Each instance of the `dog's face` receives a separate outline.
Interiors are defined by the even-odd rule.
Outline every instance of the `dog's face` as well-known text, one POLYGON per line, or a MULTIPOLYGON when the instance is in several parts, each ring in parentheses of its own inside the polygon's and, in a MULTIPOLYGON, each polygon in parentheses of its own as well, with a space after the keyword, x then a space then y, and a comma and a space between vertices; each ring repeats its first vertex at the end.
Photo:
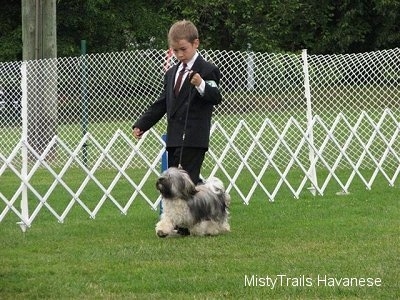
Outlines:
POLYGON ((188 200, 192 195, 196 193, 196 189, 194 184, 191 180, 187 172, 182 169, 171 167, 162 173, 158 179, 156 183, 156 187, 160 192, 164 199, 172 199, 177 198, 185 200, 188 200))

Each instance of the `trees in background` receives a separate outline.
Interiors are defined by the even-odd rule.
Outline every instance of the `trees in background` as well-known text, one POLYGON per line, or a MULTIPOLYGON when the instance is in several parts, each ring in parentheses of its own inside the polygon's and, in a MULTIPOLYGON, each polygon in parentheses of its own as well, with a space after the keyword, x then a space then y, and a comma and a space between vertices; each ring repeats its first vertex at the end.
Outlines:
POLYGON ((0 18, 0 61, 22 60, 22 46, 21 5, 21 0, 3 0, 1 1, 0 18))
MULTIPOLYGON (((190 19, 198 26, 201 38, 202 48, 226 50, 249 50, 266 52, 289 52, 307 48, 309 52, 319 54, 361 52, 392 48, 400 46, 400 0, 269 0, 265 1, 247 0, 204 0, 196 2, 185 0, 172 0, 168 1, 154 0, 57 0, 57 38, 58 56, 75 56, 80 54, 80 41, 85 38, 88 42, 88 53, 118 51, 149 48, 167 48, 166 37, 170 24, 179 19, 190 19)), ((22 59, 21 20, 21 0, 3 1, 0 13, 0 61, 17 60, 22 59)))
POLYGON ((400 0, 271 0, 265 1, 243 0, 205 0, 194 3, 190 1, 173 0, 164 6, 178 18, 187 18, 196 21, 208 48, 232 50, 246 50, 250 44, 254 51, 297 51, 306 47, 312 53, 324 54, 333 53, 363 52, 400 46, 400 0))

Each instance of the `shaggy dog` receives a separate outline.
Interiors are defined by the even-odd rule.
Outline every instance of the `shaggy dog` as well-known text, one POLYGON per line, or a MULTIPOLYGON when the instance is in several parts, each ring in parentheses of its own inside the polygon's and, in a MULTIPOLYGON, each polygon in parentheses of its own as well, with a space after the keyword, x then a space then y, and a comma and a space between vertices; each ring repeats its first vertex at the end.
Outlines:
POLYGON ((225 190, 222 181, 217 178, 212 178, 208 180, 203 184, 196 186, 191 180, 187 172, 181 169, 171 167, 162 173, 156 183, 156 187, 160 192, 163 198, 163 212, 160 220, 156 225, 156 234, 160 237, 164 237, 173 235, 177 235, 177 228, 187 228, 191 235, 215 235, 231 231, 228 222, 228 209, 230 202, 230 196, 225 190))

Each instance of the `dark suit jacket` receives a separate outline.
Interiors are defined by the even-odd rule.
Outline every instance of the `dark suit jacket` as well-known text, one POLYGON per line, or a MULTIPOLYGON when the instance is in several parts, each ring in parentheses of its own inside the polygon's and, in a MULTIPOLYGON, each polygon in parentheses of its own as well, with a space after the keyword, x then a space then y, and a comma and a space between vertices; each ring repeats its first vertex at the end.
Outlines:
POLYGON ((176 98, 173 90, 175 82, 175 77, 179 64, 174 66, 167 71, 164 78, 164 87, 162 92, 158 99, 152 104, 133 126, 145 131, 149 130, 155 124, 167 113, 167 147, 179 147, 184 146, 189 147, 204 148, 208 149, 213 107, 221 102, 222 98, 218 87, 221 76, 219 69, 214 65, 206 61, 199 55, 193 65, 192 70, 200 74, 200 75, 206 83, 204 96, 201 96, 193 85, 191 85, 187 76, 182 85, 179 95, 176 98), (189 108, 185 139, 183 143, 183 135, 188 104, 189 108))

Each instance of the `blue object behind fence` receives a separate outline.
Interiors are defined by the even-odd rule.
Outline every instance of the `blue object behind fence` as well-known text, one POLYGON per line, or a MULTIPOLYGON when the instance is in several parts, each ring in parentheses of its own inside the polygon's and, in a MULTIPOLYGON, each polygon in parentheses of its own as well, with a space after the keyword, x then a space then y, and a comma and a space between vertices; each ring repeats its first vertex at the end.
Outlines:
MULTIPOLYGON (((161 167, 161 172, 166 171, 164 170, 168 169, 168 154, 166 150, 166 148, 162 156, 161 167)), ((163 210, 162 202, 161 200, 159 207, 160 205, 160 215, 162 214, 163 210)), ((163 133, 162 138, 163 139, 165 143, 166 141, 167 135, 163 133)))

